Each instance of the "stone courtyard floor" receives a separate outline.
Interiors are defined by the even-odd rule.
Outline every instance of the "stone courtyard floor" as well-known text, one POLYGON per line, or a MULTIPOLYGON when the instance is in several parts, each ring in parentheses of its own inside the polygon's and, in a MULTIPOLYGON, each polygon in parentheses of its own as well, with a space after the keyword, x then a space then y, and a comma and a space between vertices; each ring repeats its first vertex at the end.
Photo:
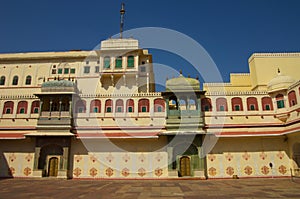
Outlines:
POLYGON ((75 198, 124 199, 154 199, 158 198, 173 199, 196 199, 203 198, 207 199, 212 198, 294 198, 300 198, 300 178, 293 181, 289 178, 281 179, 244 179, 210 180, 126 180, 67 180, 43 178, 41 179, 0 179, 0 198, 10 199, 13 198, 48 199, 52 198, 55 199, 64 198, 62 199, 75 198))

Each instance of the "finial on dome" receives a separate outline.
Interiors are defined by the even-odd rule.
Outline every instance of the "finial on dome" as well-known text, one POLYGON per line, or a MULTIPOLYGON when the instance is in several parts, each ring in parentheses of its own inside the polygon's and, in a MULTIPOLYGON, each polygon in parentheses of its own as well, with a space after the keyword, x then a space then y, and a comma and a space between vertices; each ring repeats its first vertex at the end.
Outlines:
POLYGON ((196 80, 199 80, 199 76, 197 74, 196 76, 196 80))
POLYGON ((190 74, 188 74, 188 78, 190 78, 190 74))
POLYGON ((166 77, 166 80, 168 80, 168 77, 166 77))
POLYGON ((179 73, 180 71, 180 75, 182 75, 182 70, 180 69, 179 73))
POLYGON ((279 67, 277 72, 278 72, 279 75, 281 72, 279 67))

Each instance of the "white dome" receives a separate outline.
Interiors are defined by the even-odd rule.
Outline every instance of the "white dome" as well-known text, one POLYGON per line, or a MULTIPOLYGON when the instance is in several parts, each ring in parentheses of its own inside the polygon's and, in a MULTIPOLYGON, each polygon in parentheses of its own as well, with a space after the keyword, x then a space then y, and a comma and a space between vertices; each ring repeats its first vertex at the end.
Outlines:
POLYGON ((285 75, 283 75, 280 73, 277 74, 279 75, 271 80, 270 81, 267 86, 269 94, 270 92, 274 92, 282 90, 286 90, 289 86, 295 82, 295 81, 292 77, 285 75))

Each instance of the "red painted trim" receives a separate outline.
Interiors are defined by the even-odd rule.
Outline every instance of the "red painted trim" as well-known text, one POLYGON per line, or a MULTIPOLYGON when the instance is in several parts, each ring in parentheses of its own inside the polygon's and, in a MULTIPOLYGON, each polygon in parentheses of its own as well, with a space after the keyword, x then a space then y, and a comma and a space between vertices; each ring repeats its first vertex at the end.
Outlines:
POLYGON ((122 126, 106 126, 100 127, 100 125, 96 127, 92 126, 82 126, 78 127, 78 126, 73 129, 80 130, 142 130, 140 129, 146 130, 163 129, 165 129, 165 126, 128 126, 130 127, 122 126))
POLYGON ((245 131, 233 132, 226 132, 216 133, 217 138, 218 137, 226 136, 230 137, 231 136, 237 136, 235 135, 242 136, 249 136, 254 135, 252 136, 259 135, 282 135, 291 133, 291 131, 295 131, 300 130, 300 127, 296 127, 291 129, 278 131, 268 131, 252 132, 245 131))
POLYGON ((76 137, 79 138, 110 138, 127 137, 133 137, 133 138, 141 136, 158 136, 158 132, 154 132, 149 133, 80 133, 76 134, 76 137))
MULTIPOLYGON (((1 128, 0 126, 0 130, 36 130, 36 126, 2 126, 1 128)), ((25 119, 29 119, 27 118, 22 118, 25 119)))
POLYGON ((23 139, 25 138, 24 133, 0 133, 0 139, 6 139, 4 138, 10 139, 14 139, 12 138, 19 139, 23 139))

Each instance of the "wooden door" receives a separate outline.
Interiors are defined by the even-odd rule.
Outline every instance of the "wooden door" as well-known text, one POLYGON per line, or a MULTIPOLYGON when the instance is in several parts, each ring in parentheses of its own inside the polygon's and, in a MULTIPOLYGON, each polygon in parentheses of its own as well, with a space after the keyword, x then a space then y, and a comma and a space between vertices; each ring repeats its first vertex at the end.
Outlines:
POLYGON ((190 170, 190 158, 186 156, 182 157, 180 159, 180 172, 181 176, 190 176, 191 171, 190 170))
POLYGON ((56 177, 58 173, 58 159, 57 157, 53 157, 49 159, 49 163, 48 176, 56 177))

